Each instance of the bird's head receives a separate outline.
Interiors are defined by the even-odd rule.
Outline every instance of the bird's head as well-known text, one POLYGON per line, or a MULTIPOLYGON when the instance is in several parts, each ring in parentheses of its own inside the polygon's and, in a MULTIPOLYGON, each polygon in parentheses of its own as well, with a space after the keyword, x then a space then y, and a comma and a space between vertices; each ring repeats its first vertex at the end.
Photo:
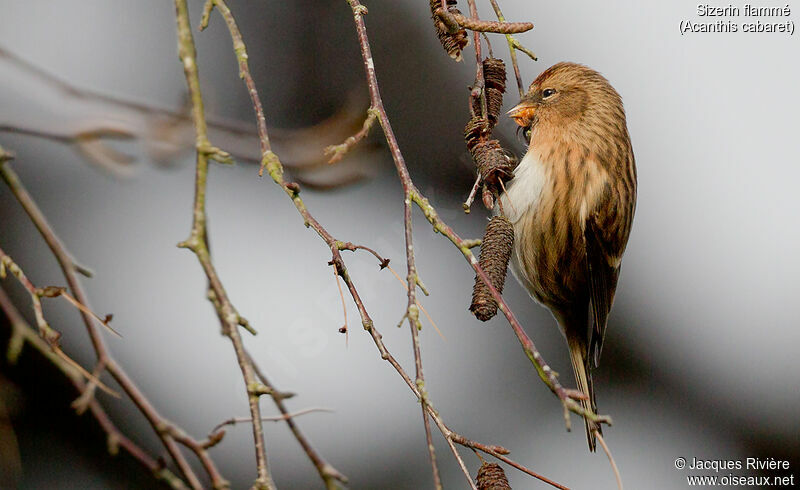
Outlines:
POLYGON ((624 121, 621 98, 604 77, 594 70, 582 65, 567 62, 563 62, 552 66, 539 75, 533 82, 519 103, 507 113, 518 124, 527 130, 535 128, 569 130, 577 121, 583 127, 588 123, 601 123, 604 118, 622 115, 624 121))

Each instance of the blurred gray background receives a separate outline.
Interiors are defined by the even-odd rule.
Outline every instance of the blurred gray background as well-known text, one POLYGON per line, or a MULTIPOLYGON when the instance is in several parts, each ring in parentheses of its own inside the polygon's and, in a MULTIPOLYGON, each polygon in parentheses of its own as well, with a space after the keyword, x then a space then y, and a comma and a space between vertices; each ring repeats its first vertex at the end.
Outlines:
MULTIPOLYGON (((679 21, 696 17, 692 2, 534 2, 505 0, 501 4, 509 20, 532 20, 537 28, 519 38, 539 55, 539 62, 520 57, 524 82, 559 60, 579 61, 600 70, 623 96, 639 170, 639 203, 601 364, 594 376, 600 410, 616 421, 605 433, 628 488, 685 488, 687 472, 674 469, 675 458, 738 459, 749 457, 788 459, 797 480, 800 461, 798 318, 800 173, 798 37, 781 34, 679 34, 679 21)), ((287 197, 249 163, 212 167, 208 201, 211 240, 216 265, 235 305, 260 333, 246 338, 247 346, 280 389, 298 393, 289 408, 326 407, 336 412, 304 415, 298 423, 323 455, 351 479, 351 488, 429 489, 431 480, 418 403, 357 324, 357 312, 348 301, 349 343, 336 331, 342 324, 341 303, 323 242, 304 226, 287 197)), ((200 438, 226 417, 247 415, 243 384, 231 350, 204 295, 205 280, 194 256, 175 247, 189 232, 193 183, 192 154, 178 152, 168 165, 156 165, 145 147, 130 142, 117 147, 139 159, 122 178, 91 165, 71 147, 36 137, 0 133, 0 144, 18 155, 13 165, 70 250, 97 275, 85 283, 95 310, 112 313, 123 338, 108 337, 113 352, 163 414, 200 438)), ((582 429, 565 433, 559 404, 537 377, 503 318, 482 325, 467 312, 473 275, 460 254, 415 212, 415 246, 420 274, 432 294, 422 302, 446 337, 445 341, 426 323, 421 334, 428 392, 448 425, 468 437, 510 448, 514 459, 571 488, 616 488, 605 455, 587 453, 582 429)), ((180 108, 186 91, 176 52, 173 3, 153 0, 60 2, 0 0, 0 46, 79 87, 163 107, 180 108)), ((439 47, 425 2, 370 2, 366 19, 384 99, 414 180, 462 236, 480 237, 486 216, 478 206, 467 216, 460 210, 473 178, 461 134, 467 115, 467 88, 474 76, 471 47, 465 51, 466 63, 454 64, 439 47)), ((366 90, 351 14, 345 1, 230 2, 242 30, 271 127, 298 128, 323 121, 366 90)), ((155 484, 129 456, 108 457, 103 436, 90 416, 76 417, 68 407, 75 393, 30 349, 15 367, 0 361, 1 392, 20 446, 22 472, 2 481, 23 488, 144 488, 155 484)), ((328 191, 303 191, 309 210, 338 238, 372 246, 403 270, 402 194, 385 148, 352 156, 377 176, 328 191)), ((84 113, 0 59, 0 123, 58 130, 101 116, 127 118, 95 107, 84 113)), ((225 25, 215 13, 208 31, 196 36, 201 76, 209 114, 251 122, 253 112, 237 71, 225 25)), ((364 253, 344 257, 391 352, 413 371, 408 328, 396 329, 406 301, 401 285, 364 253)), ((63 284, 54 261, 6 187, 0 185, 0 244, 38 285, 63 284)), ((505 296, 548 361, 572 385, 567 351, 553 319, 511 280, 505 296)), ((266 440, 275 479, 280 488, 320 488, 317 476, 284 424, 267 424, 266 440)), ((239 424, 212 453, 235 488, 249 487, 255 475, 251 430, 239 424)), ((68 352, 89 367, 94 358, 77 313, 58 302, 48 302, 45 310, 68 352)), ((158 455, 162 449, 144 420, 128 402, 99 396, 123 430, 158 455)), ((439 433, 433 434, 447 488, 466 486, 439 433)), ((513 489, 548 487, 509 468, 513 489)), ((517 153, 524 149, 509 120, 499 127, 517 153)), ((28 314, 28 301, 12 279, 2 284, 28 314)), ((503 37, 491 36, 495 53, 508 57, 503 37)), ((191 0, 193 26, 199 23, 201 2, 191 0)), ((461 453, 474 472, 480 463, 469 450, 461 453)), ((0 323, 0 348, 8 341, 7 323, 0 323)), ((517 102, 512 80, 506 106, 517 102)), ((276 413, 266 399, 263 413, 276 413)))

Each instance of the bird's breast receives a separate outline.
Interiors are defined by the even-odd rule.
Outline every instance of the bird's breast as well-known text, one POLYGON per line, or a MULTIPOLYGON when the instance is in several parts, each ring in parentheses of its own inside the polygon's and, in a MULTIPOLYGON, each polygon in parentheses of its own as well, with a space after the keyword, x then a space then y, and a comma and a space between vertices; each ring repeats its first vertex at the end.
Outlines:
POLYGON ((535 151, 529 150, 514 171, 514 177, 507 188, 507 192, 502 195, 500 199, 501 204, 496 210, 504 213, 512 223, 516 223, 532 210, 536 209, 548 181, 547 170, 544 164, 538 157, 535 151))
POLYGON ((534 150, 530 149, 519 163, 514 172, 514 177, 501 197, 498 204, 495 208, 495 213, 503 213, 513 225, 515 234, 515 241, 511 264, 511 270, 516 278, 538 302, 542 302, 541 295, 536 293, 540 289, 537 275, 532 266, 533 260, 526 264, 524 257, 527 249, 529 254, 535 252, 527 241, 528 235, 526 231, 530 229, 546 188, 549 187, 548 170, 534 150))
POLYGON ((585 277, 583 227, 587 216, 594 207, 598 196, 606 181, 606 174, 594 160, 581 151, 550 151, 544 152, 531 147, 516 169, 506 193, 501 197, 502 211, 514 225, 515 239, 512 270, 517 278, 536 300, 548 306, 568 303, 583 290, 585 277))

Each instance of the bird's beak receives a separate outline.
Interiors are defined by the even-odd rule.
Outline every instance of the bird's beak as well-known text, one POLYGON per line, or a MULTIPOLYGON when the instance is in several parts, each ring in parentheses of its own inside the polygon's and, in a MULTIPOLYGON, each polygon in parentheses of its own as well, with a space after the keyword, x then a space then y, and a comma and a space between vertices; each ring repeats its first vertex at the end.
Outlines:
POLYGON ((533 103, 526 100, 524 100, 507 112, 508 116, 515 120, 517 124, 523 127, 529 126, 535 117, 535 107, 533 103))

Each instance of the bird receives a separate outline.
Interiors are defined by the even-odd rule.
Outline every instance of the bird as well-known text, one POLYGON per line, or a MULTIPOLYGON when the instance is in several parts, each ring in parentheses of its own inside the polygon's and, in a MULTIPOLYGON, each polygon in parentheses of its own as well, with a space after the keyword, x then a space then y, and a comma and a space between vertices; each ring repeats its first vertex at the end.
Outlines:
MULTIPOLYGON (((577 385, 585 397, 579 401, 586 412, 597 413, 591 370, 598 366, 609 315, 613 302, 620 272, 621 260, 629 238, 637 200, 636 165, 621 97, 604 76, 587 66, 563 61, 545 70, 532 83, 520 102, 507 113, 530 136, 528 148, 496 205, 514 226, 514 241, 511 268, 517 279, 536 301, 550 310, 567 342, 577 385)), ((590 452, 596 450, 596 434, 602 434, 599 424, 584 418, 590 452)))

